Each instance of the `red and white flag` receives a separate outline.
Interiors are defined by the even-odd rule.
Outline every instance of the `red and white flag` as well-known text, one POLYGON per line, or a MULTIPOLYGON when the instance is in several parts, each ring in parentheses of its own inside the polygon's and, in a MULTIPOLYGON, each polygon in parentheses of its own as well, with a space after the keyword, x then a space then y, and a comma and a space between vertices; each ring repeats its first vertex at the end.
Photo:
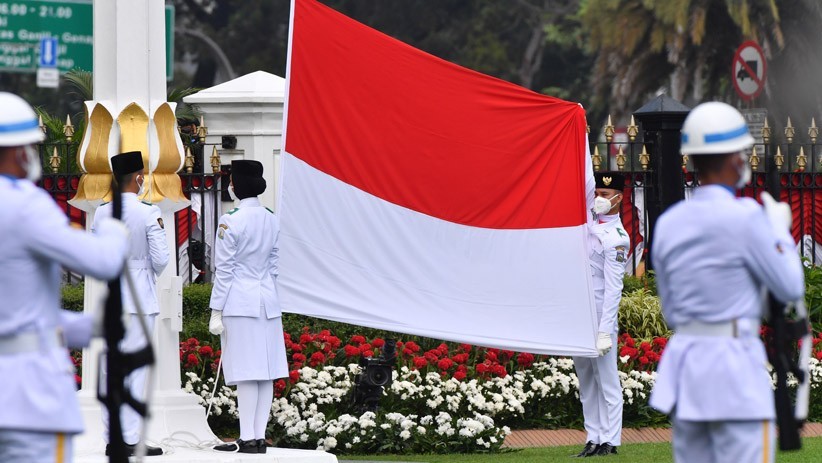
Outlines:
POLYGON ((282 307, 286 311, 365 326, 461 342, 537 353, 595 356, 596 315, 591 288, 586 240, 592 176, 586 152, 586 124, 584 110, 577 104, 541 95, 526 89, 446 62, 354 21, 315 0, 292 1, 282 166, 278 208, 281 219, 279 288, 282 307))

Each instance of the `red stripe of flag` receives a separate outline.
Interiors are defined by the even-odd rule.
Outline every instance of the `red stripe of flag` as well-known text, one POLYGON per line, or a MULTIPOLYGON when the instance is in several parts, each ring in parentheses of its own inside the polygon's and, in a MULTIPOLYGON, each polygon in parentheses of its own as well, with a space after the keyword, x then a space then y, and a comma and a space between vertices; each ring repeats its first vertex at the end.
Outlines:
POLYGON ((286 151, 324 173, 387 201, 450 222, 479 227, 502 229, 521 229, 577 226, 586 222, 584 189, 585 111, 577 104, 542 95, 529 90, 449 63, 394 39, 338 13, 314 0, 296 0, 289 80, 286 151))

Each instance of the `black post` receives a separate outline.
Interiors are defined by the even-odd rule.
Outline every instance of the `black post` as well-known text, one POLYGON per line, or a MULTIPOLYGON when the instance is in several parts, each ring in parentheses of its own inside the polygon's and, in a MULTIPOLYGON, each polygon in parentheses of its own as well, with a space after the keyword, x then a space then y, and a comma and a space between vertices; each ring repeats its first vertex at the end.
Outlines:
MULTIPOLYGON (((634 116, 638 122, 650 157, 649 175, 646 187, 646 205, 648 214, 647 237, 645 248, 650 251, 656 219, 671 205, 684 198, 682 170, 682 159, 680 151, 681 135, 681 128, 690 108, 664 94, 656 97, 634 112, 634 116)), ((649 253, 646 263, 647 268, 652 269, 649 253)))

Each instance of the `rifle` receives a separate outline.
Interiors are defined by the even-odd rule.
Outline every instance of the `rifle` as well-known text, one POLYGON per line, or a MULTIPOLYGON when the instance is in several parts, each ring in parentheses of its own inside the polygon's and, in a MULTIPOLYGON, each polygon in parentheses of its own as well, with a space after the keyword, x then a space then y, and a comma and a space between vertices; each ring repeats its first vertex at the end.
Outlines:
POLYGON ((773 331, 773 337, 769 351, 770 359, 776 374, 775 404, 776 408, 779 448, 783 451, 799 450, 802 446, 800 431, 807 417, 810 388, 809 361, 812 344, 811 333, 806 309, 802 300, 787 305, 780 303, 769 293, 769 303, 770 321, 773 331), (796 405, 794 409, 787 382, 789 373, 793 373, 799 385, 797 390, 796 405), (794 361, 793 357, 797 340, 801 342, 798 360, 794 361), (796 318, 788 318, 794 308, 796 318))
MULTIPOLYGON (((122 309, 121 276, 108 282, 108 294, 104 308, 103 326, 107 350, 106 357, 107 376, 105 385, 98 383, 97 397, 106 408, 109 415, 109 463, 128 463, 128 452, 123 437, 120 410, 123 404, 127 404, 143 417, 147 417, 148 409, 147 404, 136 400, 125 386, 125 378, 136 369, 154 363, 154 355, 146 325, 141 323, 148 342, 144 348, 132 353, 125 353, 120 350, 120 342, 124 339, 125 329, 122 319, 122 309)), ((115 175, 112 184, 113 197, 112 208, 112 217, 118 220, 122 218, 122 178, 115 175)), ((125 271, 125 277, 130 282, 130 275, 125 271)), ((136 295, 134 301, 138 304, 136 295)))

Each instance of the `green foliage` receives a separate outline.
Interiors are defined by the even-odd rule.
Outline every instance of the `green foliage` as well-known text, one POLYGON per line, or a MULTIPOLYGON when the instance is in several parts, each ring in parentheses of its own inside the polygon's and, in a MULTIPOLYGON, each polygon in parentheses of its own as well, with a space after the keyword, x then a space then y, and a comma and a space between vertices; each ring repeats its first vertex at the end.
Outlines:
POLYGON ((66 285, 62 287, 62 302, 61 307, 65 309, 78 312, 83 311, 84 305, 84 284, 78 284, 76 285, 66 285))
POLYGON ((805 301, 810 321, 815 332, 822 332, 822 267, 817 266, 805 265, 805 280, 806 288, 805 301))
POLYGON ((647 290, 651 295, 657 295, 656 282, 652 274, 647 274, 641 277, 637 277, 632 275, 626 275, 623 280, 623 288, 622 293, 623 295, 635 292, 636 290, 641 289, 647 290))
POLYGON ((648 291, 640 288, 624 295, 621 300, 619 312, 619 332, 628 333, 637 339, 644 340, 650 340, 658 336, 667 336, 671 334, 671 330, 667 327, 662 314, 659 298, 648 291))

